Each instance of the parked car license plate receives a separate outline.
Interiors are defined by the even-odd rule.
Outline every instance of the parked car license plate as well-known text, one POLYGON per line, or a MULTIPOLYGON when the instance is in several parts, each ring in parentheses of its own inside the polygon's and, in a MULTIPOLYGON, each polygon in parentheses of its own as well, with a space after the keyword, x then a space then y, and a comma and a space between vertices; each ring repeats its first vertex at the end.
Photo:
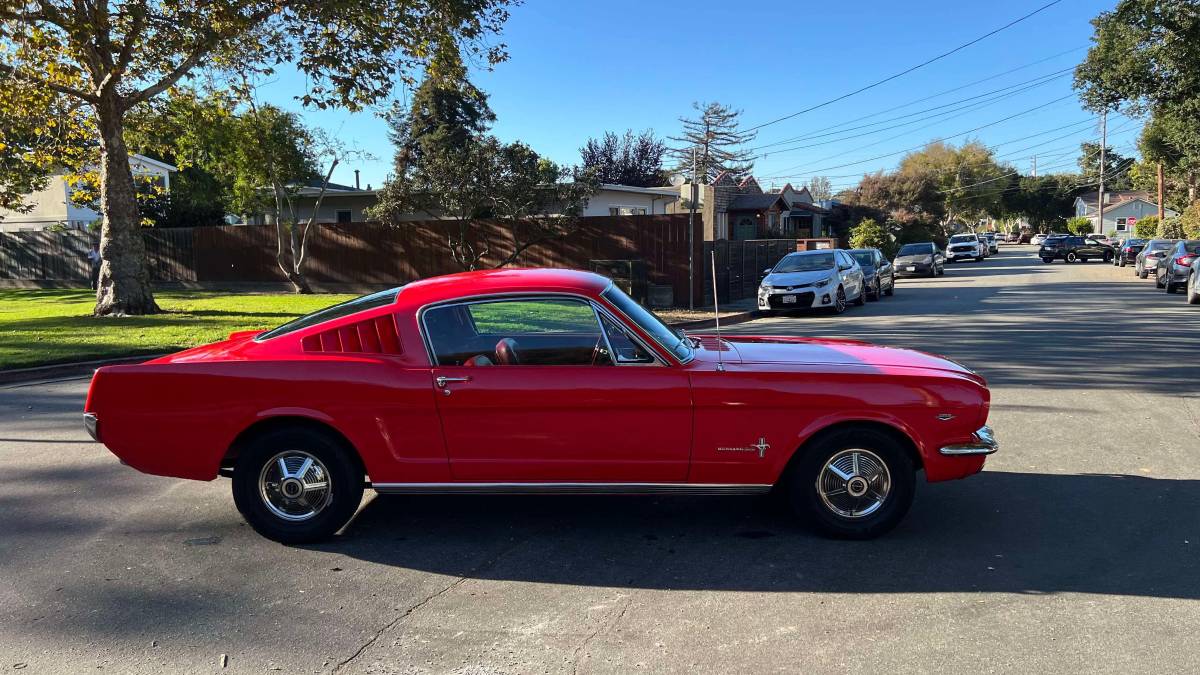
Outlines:
POLYGON ((906 271, 911 272, 915 272, 916 270, 916 266, 911 265, 906 267, 906 271))
POLYGON ((795 304, 797 301, 797 296, 793 295, 786 295, 782 297, 781 303, 786 304, 795 304))

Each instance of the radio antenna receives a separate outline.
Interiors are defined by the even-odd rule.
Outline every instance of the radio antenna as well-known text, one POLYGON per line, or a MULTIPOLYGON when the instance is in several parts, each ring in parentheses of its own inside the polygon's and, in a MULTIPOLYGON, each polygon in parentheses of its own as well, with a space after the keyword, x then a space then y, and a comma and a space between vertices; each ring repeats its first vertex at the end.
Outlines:
POLYGON ((717 369, 718 372, 724 372, 723 359, 722 353, 723 347, 720 331, 719 306, 718 301, 715 259, 715 246, 714 250, 710 251, 711 271, 713 289, 714 311, 715 329, 716 333, 718 362, 717 369))

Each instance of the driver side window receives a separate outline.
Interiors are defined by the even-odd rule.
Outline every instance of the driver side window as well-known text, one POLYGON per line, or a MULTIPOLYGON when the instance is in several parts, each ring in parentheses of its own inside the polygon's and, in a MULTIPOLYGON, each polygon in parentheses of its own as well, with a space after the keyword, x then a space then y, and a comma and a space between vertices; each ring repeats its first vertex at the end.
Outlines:
POLYGON ((592 365, 613 365, 597 315, 591 305, 581 300, 544 298, 530 299, 508 299, 439 306, 425 311, 423 321, 436 365, 449 366, 592 365))

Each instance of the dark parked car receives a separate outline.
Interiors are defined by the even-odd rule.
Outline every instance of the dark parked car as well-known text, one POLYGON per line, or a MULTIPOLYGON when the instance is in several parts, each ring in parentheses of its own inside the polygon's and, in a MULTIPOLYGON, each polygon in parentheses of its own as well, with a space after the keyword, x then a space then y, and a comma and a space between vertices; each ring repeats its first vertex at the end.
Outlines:
POLYGON ((1147 240, 1143 239, 1127 239, 1118 246, 1113 261, 1113 265, 1123 267, 1129 264, 1133 264, 1134 260, 1145 244, 1147 240))
POLYGON ((1142 279, 1146 279, 1150 273, 1157 273, 1158 260, 1172 248, 1176 240, 1162 239, 1151 239, 1144 246, 1142 250, 1135 257, 1135 273, 1142 279))
POLYGON ((883 295, 892 296, 895 290, 895 271, 893 265, 878 249, 871 248, 869 249, 854 249, 847 251, 859 264, 862 269, 868 299, 879 300, 883 295))
POLYGON ((907 243, 901 247, 896 256, 893 266, 896 276, 915 276, 934 277, 945 273, 945 256, 941 249, 934 242, 907 243))
POLYGON ((1156 277, 1156 287, 1165 289, 1167 293, 1173 294, 1181 287, 1187 284, 1192 265, 1200 253, 1200 240, 1184 240, 1176 242, 1174 246, 1158 259, 1156 277))
POLYGON ((1057 259, 1061 259, 1068 263, 1079 262, 1086 262, 1090 259, 1101 259, 1105 262, 1110 262, 1114 256, 1114 251, 1113 247, 1094 238, 1074 235, 1068 235, 1061 237, 1049 237, 1042 245, 1039 250, 1039 255, 1044 263, 1050 263, 1057 259))

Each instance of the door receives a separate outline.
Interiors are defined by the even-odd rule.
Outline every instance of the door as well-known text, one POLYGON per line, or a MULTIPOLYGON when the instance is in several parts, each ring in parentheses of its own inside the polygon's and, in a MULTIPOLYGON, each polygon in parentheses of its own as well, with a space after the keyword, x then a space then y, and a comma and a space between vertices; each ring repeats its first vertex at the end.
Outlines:
POLYGON ((858 267, 852 257, 841 251, 836 251, 836 258, 839 269, 839 276, 847 297, 850 298, 857 298, 863 291, 863 275, 860 267, 858 267))
POLYGON ((682 369, 662 361, 621 324, 605 313, 606 333, 594 306, 581 298, 545 296, 486 300, 439 306, 425 311, 422 321, 434 362, 432 376, 451 472, 456 481, 521 483, 530 482, 685 482, 690 458, 692 407, 689 381, 682 369))

